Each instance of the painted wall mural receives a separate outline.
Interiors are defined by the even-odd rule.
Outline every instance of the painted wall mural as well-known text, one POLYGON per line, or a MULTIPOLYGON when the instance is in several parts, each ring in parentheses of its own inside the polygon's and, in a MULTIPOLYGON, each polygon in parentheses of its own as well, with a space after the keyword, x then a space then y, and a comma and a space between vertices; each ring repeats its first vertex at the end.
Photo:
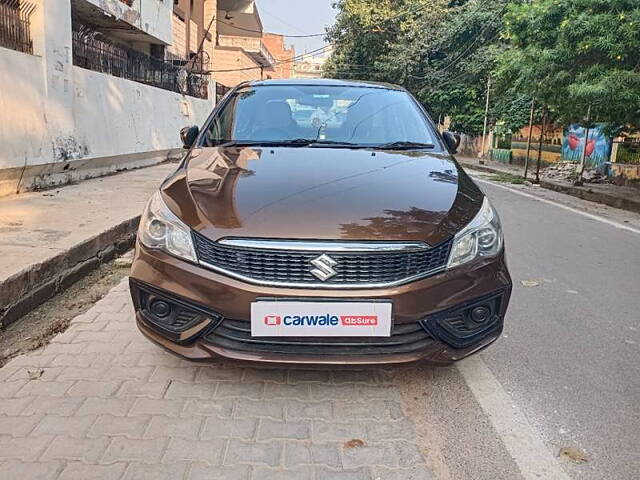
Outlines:
MULTIPOLYGON (((588 167, 601 167, 605 162, 609 161, 612 143, 612 139, 604 134, 602 129, 604 125, 598 124, 595 127, 589 130, 588 138, 586 143, 585 162, 588 167)), ((566 129, 562 146, 562 157, 564 161, 580 162, 582 153, 585 143, 585 129, 578 124, 572 124, 566 129)))

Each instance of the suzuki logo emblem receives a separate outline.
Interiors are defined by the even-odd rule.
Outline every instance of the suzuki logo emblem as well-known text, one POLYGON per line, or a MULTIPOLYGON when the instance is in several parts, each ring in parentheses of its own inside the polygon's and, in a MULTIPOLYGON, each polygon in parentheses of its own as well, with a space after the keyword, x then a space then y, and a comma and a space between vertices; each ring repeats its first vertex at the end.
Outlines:
POLYGON ((309 272, 322 281, 325 281, 332 277, 338 273, 331 267, 336 266, 338 262, 337 262, 329 256, 323 253, 322 255, 310 261, 310 262, 315 268, 309 272))

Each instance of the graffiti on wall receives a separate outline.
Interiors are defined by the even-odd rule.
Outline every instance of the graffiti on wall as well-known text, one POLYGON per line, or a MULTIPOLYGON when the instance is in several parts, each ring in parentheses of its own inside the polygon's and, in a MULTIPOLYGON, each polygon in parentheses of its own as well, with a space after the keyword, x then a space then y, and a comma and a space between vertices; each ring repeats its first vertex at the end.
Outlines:
MULTIPOLYGON (((586 165, 592 167, 599 167, 609 160, 612 142, 611 138, 605 135, 602 130, 603 126, 599 124, 589 130, 588 138, 586 142, 585 161, 586 165)), ((566 128, 562 146, 562 157, 564 161, 580 162, 583 149, 585 145, 585 129, 578 124, 573 124, 566 128)))

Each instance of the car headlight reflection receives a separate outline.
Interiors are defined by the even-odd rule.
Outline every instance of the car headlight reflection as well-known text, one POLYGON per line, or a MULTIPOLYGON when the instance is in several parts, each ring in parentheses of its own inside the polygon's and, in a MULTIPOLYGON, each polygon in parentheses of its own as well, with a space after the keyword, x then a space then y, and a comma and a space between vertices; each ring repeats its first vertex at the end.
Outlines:
POLYGON ((194 262, 198 261, 197 260, 190 230, 185 224, 180 221, 176 215, 171 212, 164 202, 158 190, 150 199, 142 215, 138 232, 138 237, 141 243, 148 248, 158 249, 175 256, 194 262))
POLYGON ((503 243, 503 236, 499 218, 495 210, 485 195, 482 206, 478 213, 471 222, 455 235, 447 267, 450 268, 472 261, 477 258, 495 256, 501 251, 503 243))

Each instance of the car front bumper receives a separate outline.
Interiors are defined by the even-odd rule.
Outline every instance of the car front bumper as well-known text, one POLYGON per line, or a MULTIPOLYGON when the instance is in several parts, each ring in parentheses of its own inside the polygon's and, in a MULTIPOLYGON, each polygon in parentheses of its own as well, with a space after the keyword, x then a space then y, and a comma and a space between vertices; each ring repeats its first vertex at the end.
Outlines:
POLYGON ((370 364, 403 363, 421 360, 436 364, 448 364, 485 348, 500 336, 511 291, 511 281, 503 255, 458 267, 415 282, 390 288, 362 289, 329 289, 275 288, 245 283, 137 244, 130 282, 138 327, 147 338, 174 353, 192 360, 206 360, 222 357, 240 360, 291 364, 370 364), (334 301, 371 300, 388 300, 393 304, 393 324, 391 337, 380 338, 360 337, 252 338, 250 334, 250 311, 252 302, 263 297, 314 301, 330 299, 334 301), (149 302, 158 299, 170 305, 175 314, 180 316, 178 326, 165 327, 161 319, 149 310, 149 302), (466 312, 478 305, 489 305, 492 309, 491 319, 482 325, 470 324, 466 312))

